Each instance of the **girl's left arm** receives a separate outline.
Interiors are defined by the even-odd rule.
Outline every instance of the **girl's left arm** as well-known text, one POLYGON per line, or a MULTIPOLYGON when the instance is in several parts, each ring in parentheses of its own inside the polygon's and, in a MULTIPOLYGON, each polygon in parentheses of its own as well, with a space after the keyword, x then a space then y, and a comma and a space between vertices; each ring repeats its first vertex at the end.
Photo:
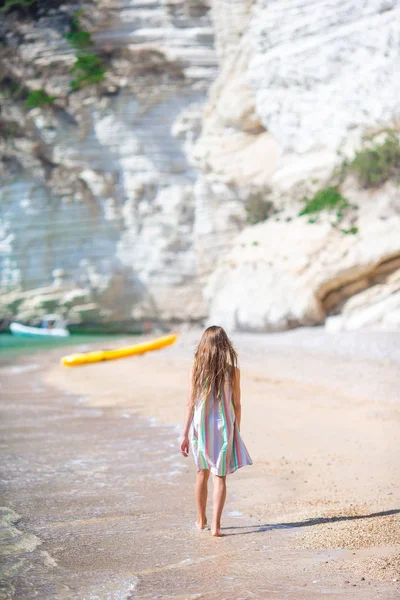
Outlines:
POLYGON ((189 392, 188 401, 186 407, 184 427, 182 435, 182 439, 180 445, 180 451, 183 456, 187 457, 189 453, 189 432, 190 428, 193 418, 192 390, 192 369, 190 373, 189 384, 189 392))

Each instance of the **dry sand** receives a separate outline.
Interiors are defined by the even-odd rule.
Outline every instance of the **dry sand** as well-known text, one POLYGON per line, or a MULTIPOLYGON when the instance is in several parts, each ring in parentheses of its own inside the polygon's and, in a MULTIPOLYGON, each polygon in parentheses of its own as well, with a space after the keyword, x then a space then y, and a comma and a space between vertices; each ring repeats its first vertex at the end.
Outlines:
MULTIPOLYGON (((282 551, 289 553, 294 578, 305 556, 305 548, 321 558, 320 549, 342 549, 341 555, 332 559, 313 562, 314 580, 324 579, 335 588, 343 591, 343 598, 395 598, 400 592, 400 504, 399 397, 400 336, 396 334, 356 333, 328 334, 318 328, 272 335, 236 334, 233 340, 239 352, 242 380, 242 435, 254 461, 254 466, 239 471, 228 480, 229 507, 253 519, 260 532, 279 524, 280 530, 290 532, 279 538, 282 551), (349 588, 362 586, 357 597, 349 588)), ((55 366, 46 376, 47 383, 84 397, 84 402, 91 407, 122 407, 127 414, 139 412, 157 423, 176 426, 182 422, 187 394, 188 375, 194 348, 199 338, 200 331, 183 332, 174 347, 144 356, 70 369, 55 366)), ((192 458, 182 459, 186 471, 194 472, 192 458)), ((223 552, 220 545, 214 552, 223 552)))

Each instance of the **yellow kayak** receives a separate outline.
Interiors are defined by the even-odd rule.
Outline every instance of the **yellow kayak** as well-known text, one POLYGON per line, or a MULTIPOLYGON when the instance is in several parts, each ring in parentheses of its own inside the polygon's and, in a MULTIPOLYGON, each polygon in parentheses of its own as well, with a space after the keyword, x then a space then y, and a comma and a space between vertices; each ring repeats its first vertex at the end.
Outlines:
POLYGON ((70 355, 61 358, 61 364, 69 367, 109 360, 119 359, 124 357, 143 354, 147 352, 159 349, 172 344, 175 342, 178 336, 177 334, 172 334, 157 339, 132 346, 125 347, 113 350, 102 350, 70 355))

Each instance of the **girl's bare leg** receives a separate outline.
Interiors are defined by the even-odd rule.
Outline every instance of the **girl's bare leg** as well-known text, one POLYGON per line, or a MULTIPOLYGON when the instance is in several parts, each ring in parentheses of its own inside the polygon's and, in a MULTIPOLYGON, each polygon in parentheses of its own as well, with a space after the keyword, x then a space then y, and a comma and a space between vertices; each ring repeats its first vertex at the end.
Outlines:
POLYGON ((197 511, 198 515, 196 523, 197 527, 201 530, 205 528, 207 524, 206 509, 207 503, 208 483, 210 472, 207 468, 203 470, 197 471, 195 491, 197 511))
POLYGON ((226 476, 221 476, 213 475, 214 490, 213 493, 213 517, 212 521, 211 530, 213 536, 219 536, 221 535, 220 531, 221 527, 220 523, 221 517, 225 502, 226 496, 226 476))

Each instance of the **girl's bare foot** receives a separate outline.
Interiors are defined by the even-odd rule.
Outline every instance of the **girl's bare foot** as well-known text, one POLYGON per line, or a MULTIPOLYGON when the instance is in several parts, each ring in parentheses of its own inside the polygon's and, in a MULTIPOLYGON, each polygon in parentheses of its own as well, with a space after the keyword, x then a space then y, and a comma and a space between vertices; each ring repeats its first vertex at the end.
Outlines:
POLYGON ((211 527, 211 532, 212 536, 217 537, 221 537, 221 532, 220 527, 211 527))
POLYGON ((207 524, 207 519, 196 520, 196 526, 199 531, 203 531, 207 529, 208 529, 207 524))

